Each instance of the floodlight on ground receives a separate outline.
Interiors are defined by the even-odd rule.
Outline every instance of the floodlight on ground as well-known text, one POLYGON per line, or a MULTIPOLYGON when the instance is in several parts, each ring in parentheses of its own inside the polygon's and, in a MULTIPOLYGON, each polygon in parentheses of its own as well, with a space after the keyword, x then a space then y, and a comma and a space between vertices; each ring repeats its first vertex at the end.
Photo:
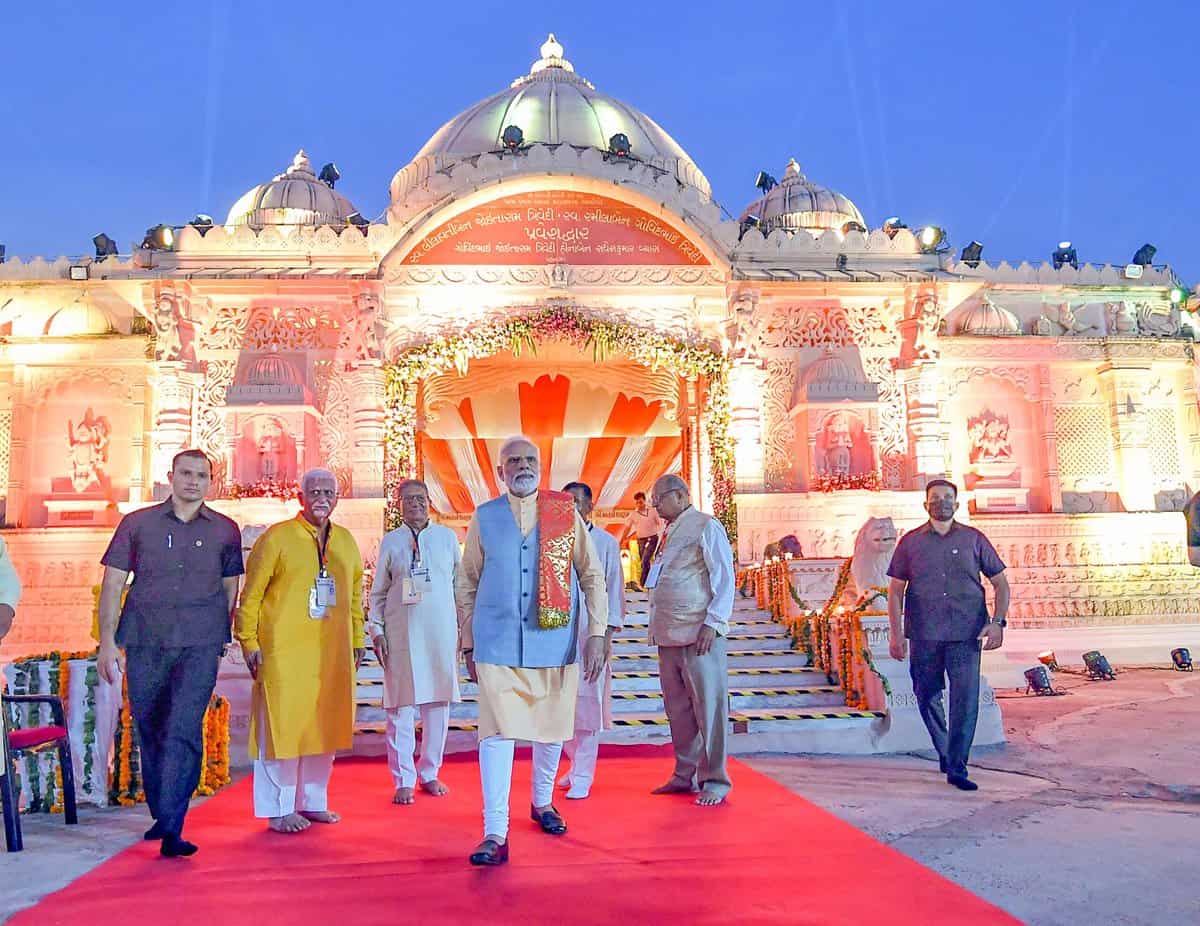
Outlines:
POLYGON ((841 230, 843 235, 853 232, 857 232, 865 234, 867 231, 866 227, 860 222, 853 220, 849 220, 843 224, 841 230))
POLYGON ((1174 667, 1180 671, 1185 671, 1189 672, 1193 671, 1193 664, 1189 649, 1185 647, 1179 647, 1171 650, 1171 656, 1174 667))
POLYGON ((755 180, 755 187, 759 189, 764 195, 777 185, 777 181, 772 175, 765 171, 759 171, 755 180))
POLYGON ((1059 668, 1054 651, 1048 650, 1037 655, 1038 661, 1051 671, 1057 671, 1059 668))
POLYGON ((341 174, 335 163, 329 162, 322 167, 317 178, 333 190, 337 181, 340 180, 341 174))
POLYGON ((504 147, 511 151, 515 151, 524 144, 524 135, 523 131, 519 126, 513 125, 509 125, 503 131, 501 135, 501 141, 504 147))
POLYGON ((883 231, 890 237, 894 237, 900 229, 904 229, 908 227, 898 216, 892 216, 885 220, 882 227, 883 231))
POLYGON ((1060 269, 1065 265, 1069 264, 1073 268, 1078 269, 1078 261, 1077 252, 1070 241, 1059 241, 1058 247, 1052 253, 1052 262, 1055 269, 1060 269))
POLYGON ((1152 264, 1157 248, 1150 243, 1146 243, 1139 248, 1135 253, 1130 263, 1134 265, 1147 266, 1152 264))
POLYGON ((1115 680, 1115 673, 1107 659, 1099 650, 1083 653, 1082 657, 1088 678, 1097 679, 1115 680))
POLYGON ((960 256, 960 261, 973 268, 978 266, 981 260, 983 245, 979 242, 974 240, 962 249, 960 256))
POLYGON ((1045 665, 1038 665, 1025 670, 1024 675, 1027 683, 1026 694, 1031 692, 1037 695, 1047 695, 1055 693, 1052 685, 1049 671, 1045 665))
POLYGON ((935 225, 929 225, 921 228, 918 233, 918 242, 923 253, 936 253, 944 248, 947 236, 944 229, 935 225))
POLYGON ((109 256, 114 256, 118 254, 118 243, 105 233, 99 233, 92 238, 95 250, 96 259, 99 261, 104 259, 109 256))
POLYGON ((152 250, 170 250, 174 247, 175 241, 174 229, 170 225, 161 224, 148 228, 141 244, 141 249, 152 250))
POLYGON ((608 144, 608 150, 610 154, 619 157, 628 157, 631 151, 631 144, 629 138, 623 133, 616 133, 610 137, 608 144))

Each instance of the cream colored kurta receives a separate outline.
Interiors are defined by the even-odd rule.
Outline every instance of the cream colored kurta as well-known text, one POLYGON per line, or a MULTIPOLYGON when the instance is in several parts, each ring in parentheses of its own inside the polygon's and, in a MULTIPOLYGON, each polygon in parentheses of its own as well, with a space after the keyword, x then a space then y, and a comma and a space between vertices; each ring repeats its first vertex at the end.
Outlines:
POLYGON ((450 528, 430 523, 415 536, 406 524, 386 534, 380 544, 376 568, 370 594, 371 634, 383 633, 387 641, 388 657, 384 664, 384 707, 388 709, 434 702, 456 702, 460 700, 458 677, 458 631, 453 582, 461 556, 457 538, 450 528), (413 605, 403 603, 403 581, 411 577, 415 552, 422 568, 429 568, 432 589, 422 594, 421 600, 413 605))
MULTIPOLYGON (((624 581, 619 546, 616 538, 603 529, 592 526, 589 531, 604 571, 608 598, 608 628, 619 631, 624 625, 624 581)), ((607 663, 601 677, 590 683, 585 677, 580 677, 575 722, 576 731, 599 731, 610 728, 612 722, 611 697, 611 664, 607 663)), ((582 662, 584 650, 584 639, 581 634, 579 642, 579 655, 582 662)))
POLYGON ((362 597, 363 569, 358 546, 348 530, 333 524, 330 528, 325 566, 336 582, 336 602, 319 620, 309 616, 309 596, 319 572, 315 527, 301 516, 273 525, 258 539, 248 559, 245 584, 235 622, 235 636, 246 652, 261 651, 263 658, 253 690, 249 755, 259 756, 260 736, 268 759, 287 759, 336 751, 353 747, 355 650, 364 646, 362 597))
MULTIPOLYGON (((580 669, 579 664, 546 668, 523 668, 476 663, 479 691, 479 739, 495 735, 534 742, 562 742, 572 738, 580 669)), ((584 522, 576 511, 572 559, 584 604, 579 616, 581 636, 603 636, 607 625, 608 607, 604 571, 584 522), (581 623, 586 613, 586 627, 581 623)), ((479 536, 478 518, 474 515, 469 527, 462 560, 455 584, 461 646, 464 650, 473 648, 473 623, 475 599, 483 566, 483 551, 479 536)), ((537 525, 537 492, 523 498, 508 494, 507 498, 515 520, 523 536, 527 536, 537 525)))

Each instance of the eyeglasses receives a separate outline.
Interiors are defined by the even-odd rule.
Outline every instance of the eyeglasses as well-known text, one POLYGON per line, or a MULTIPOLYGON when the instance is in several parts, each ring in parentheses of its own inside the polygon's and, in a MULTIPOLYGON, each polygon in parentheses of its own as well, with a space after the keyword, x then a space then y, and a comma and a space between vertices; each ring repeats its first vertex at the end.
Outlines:
POLYGON ((337 496, 337 489, 308 489, 302 491, 302 494, 307 497, 316 497, 333 498, 337 496))
POLYGON ((656 506, 666 499, 668 496, 681 494, 681 490, 670 490, 661 496, 656 495, 652 495, 650 501, 651 505, 656 506))

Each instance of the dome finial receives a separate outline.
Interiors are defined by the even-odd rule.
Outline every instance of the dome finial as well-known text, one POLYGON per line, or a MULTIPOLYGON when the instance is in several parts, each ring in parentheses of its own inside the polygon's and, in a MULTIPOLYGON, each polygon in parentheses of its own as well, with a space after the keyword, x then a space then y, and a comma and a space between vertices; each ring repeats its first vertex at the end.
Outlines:
POLYGON ((541 58, 531 66, 531 75, 547 68, 558 68, 570 72, 574 71, 573 65, 563 57, 564 51, 563 46, 556 40, 555 33, 550 32, 546 41, 540 47, 541 58))
POLYGON ((549 33, 547 41, 541 45, 540 50, 542 58, 562 58, 564 51, 563 46, 557 41, 553 32, 549 33))
POLYGON ((785 178, 803 177, 800 166, 795 158, 790 158, 786 166, 784 174, 785 178))

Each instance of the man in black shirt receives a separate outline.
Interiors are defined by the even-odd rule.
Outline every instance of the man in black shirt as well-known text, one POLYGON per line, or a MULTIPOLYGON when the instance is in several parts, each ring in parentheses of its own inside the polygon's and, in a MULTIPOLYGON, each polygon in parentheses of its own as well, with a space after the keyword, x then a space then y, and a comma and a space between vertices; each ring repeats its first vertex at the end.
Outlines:
POLYGON ((967 762, 976 727, 978 711, 981 648, 991 650, 1002 644, 1010 593, 1003 562, 982 532, 954 521, 958 493, 954 483, 938 478, 927 483, 925 507, 931 518, 928 523, 902 536, 889 566, 890 655, 903 661, 911 644, 910 672, 919 710, 939 757, 940 766, 949 783, 963 790, 976 790, 978 786, 967 777, 967 762), (995 588, 995 615, 989 619, 980 573, 995 588), (941 698, 948 674, 950 691, 950 719, 948 728, 941 698))
POLYGON ((244 572, 239 529, 233 521, 203 504, 211 481, 211 461, 199 450, 185 450, 175 456, 170 474, 171 495, 164 502, 132 512, 122 519, 101 561, 105 567, 99 607, 100 629, 98 673, 106 683, 119 683, 122 669, 127 672, 131 708, 139 735, 144 789, 154 824, 145 834, 145 839, 161 839, 161 854, 170 857, 192 856, 198 847, 181 837, 188 802, 199 781, 202 759, 202 720, 216 682, 219 662, 229 636, 239 577, 244 572), (130 573, 135 577, 122 608, 121 594, 130 573))

